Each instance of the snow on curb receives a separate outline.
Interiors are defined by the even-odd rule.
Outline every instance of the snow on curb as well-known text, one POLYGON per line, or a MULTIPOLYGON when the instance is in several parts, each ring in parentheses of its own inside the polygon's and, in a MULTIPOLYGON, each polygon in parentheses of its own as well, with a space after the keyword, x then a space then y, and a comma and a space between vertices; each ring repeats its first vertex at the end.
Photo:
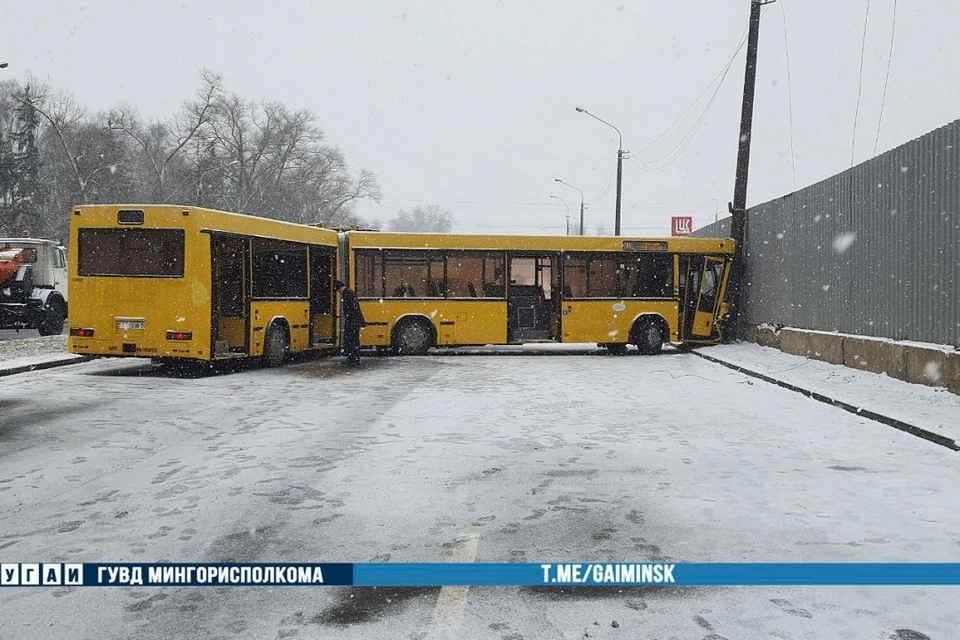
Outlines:
POLYGON ((750 370, 828 398, 901 421, 927 431, 960 441, 960 426, 955 419, 960 413, 960 398, 944 388, 914 384, 884 375, 782 352, 776 349, 748 343, 730 345, 719 345, 705 348, 700 351, 728 364, 750 370))
POLYGON ((92 359, 92 356, 82 356, 67 353, 66 348, 67 336, 60 335, 14 340, 7 340, 0 343, 0 376, 12 375, 25 372, 78 363, 92 359))

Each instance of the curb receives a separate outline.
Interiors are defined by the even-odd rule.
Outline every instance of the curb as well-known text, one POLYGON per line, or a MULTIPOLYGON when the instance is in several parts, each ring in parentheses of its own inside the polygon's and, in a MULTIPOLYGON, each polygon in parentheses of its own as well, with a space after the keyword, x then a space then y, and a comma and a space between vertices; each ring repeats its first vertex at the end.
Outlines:
MULTIPOLYGON (((26 372, 34 371, 81 363, 96 359, 98 356, 79 356, 73 358, 49 361, 32 364, 23 365, 6 369, 0 368, 0 377, 18 374, 26 372)), ((3 363, 0 363, 1 368, 3 363)))
POLYGON ((960 451, 960 447, 955 440, 941 434, 924 429, 885 415, 877 413, 831 397, 777 379, 769 376, 693 350, 691 353, 711 362, 724 366, 738 372, 798 393, 815 400, 897 429, 954 451, 960 451))

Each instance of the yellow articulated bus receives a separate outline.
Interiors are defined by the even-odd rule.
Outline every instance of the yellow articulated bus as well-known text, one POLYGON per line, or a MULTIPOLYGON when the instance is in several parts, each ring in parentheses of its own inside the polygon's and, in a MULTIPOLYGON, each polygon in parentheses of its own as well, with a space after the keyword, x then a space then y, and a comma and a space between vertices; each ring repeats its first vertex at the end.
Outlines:
POLYGON ((74 207, 70 234, 69 277, 71 300, 69 311, 69 349, 70 353, 203 361, 259 357, 269 366, 279 365, 287 353, 335 348, 339 341, 333 285, 339 258, 339 235, 332 230, 198 208, 161 205, 99 205, 74 207))
POLYGON ((390 347, 402 354, 422 354, 434 346, 500 345, 536 342, 599 343, 615 354, 624 353, 630 343, 649 355, 660 351, 663 343, 717 343, 721 338, 721 320, 728 312, 723 298, 735 248, 733 240, 680 237, 661 239, 549 236, 538 237, 364 232, 351 231, 347 235, 347 263, 351 283, 360 299, 367 326, 362 330, 361 344, 366 347, 390 347))

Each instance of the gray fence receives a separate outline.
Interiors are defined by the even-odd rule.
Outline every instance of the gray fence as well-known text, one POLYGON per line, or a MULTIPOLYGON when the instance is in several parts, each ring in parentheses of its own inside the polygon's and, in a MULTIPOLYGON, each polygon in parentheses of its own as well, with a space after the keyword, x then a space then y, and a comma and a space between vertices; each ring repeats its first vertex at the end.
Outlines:
MULTIPOLYGON (((749 209, 746 244, 746 270, 742 320, 750 324, 773 323, 803 328, 945 344, 960 345, 960 119, 853 168, 800 191, 749 209)), ((730 235, 729 217, 696 232, 703 237, 730 235)))

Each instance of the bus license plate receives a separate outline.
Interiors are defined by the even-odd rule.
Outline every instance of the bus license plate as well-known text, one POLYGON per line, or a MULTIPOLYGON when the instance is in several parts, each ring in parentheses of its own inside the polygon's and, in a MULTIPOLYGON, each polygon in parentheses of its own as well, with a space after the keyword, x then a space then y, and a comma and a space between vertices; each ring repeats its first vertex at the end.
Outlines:
POLYGON ((144 327, 144 321, 117 321, 117 329, 122 330, 142 330, 144 327))

